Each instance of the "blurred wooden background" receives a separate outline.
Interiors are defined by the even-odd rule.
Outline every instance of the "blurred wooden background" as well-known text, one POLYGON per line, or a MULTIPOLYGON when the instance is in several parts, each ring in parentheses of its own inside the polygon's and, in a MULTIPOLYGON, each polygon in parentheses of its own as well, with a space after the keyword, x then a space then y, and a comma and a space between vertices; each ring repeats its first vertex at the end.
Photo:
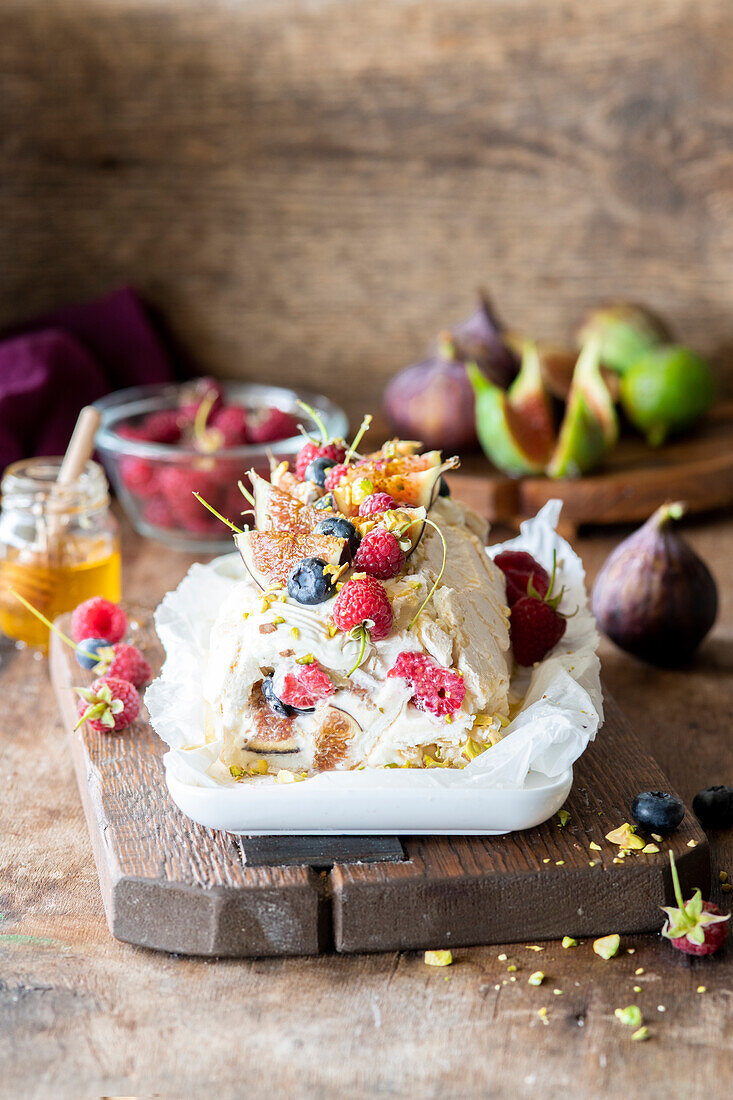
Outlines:
POLYGON ((549 337, 565 337, 586 306, 611 296, 645 300, 670 317, 681 335, 705 352, 733 347, 733 2, 727 0, 211 0, 2 0, 0 47, 0 235, 0 326, 62 303, 94 296, 123 281, 133 282, 155 304, 204 368, 220 374, 321 386, 355 415, 377 405, 383 380, 419 354, 433 334, 471 310, 475 285, 487 285, 510 324, 549 337))

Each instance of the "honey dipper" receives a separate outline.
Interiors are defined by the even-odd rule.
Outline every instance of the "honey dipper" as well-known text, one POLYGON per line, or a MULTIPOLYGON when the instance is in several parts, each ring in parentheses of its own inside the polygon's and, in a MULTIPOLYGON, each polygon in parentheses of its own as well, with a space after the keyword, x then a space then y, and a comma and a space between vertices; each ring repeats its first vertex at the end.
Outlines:
POLYGON ((38 547, 28 548, 26 560, 7 560, 2 563, 2 576, 6 586, 14 588, 30 602, 37 606, 45 607, 50 597, 53 580, 48 568, 58 565, 64 554, 61 497, 63 487, 70 485, 79 478, 93 452, 95 435, 101 419, 99 411, 91 406, 85 406, 80 412, 68 446, 60 466, 56 481, 52 486, 47 508, 50 514, 38 522, 38 547), (55 508, 54 495, 59 498, 55 508))

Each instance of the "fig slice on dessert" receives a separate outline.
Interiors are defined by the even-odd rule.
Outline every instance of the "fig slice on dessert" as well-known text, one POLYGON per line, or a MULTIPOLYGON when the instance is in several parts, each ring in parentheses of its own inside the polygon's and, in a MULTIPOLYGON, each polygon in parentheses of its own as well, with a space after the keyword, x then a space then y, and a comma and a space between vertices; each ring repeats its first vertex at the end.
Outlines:
POLYGON ((276 582, 286 585, 291 572, 304 558, 315 557, 337 570, 347 559, 348 540, 329 535, 299 534, 289 532, 248 530, 234 536, 234 540, 247 570, 259 587, 264 589, 276 582))
POLYGON ((453 457, 443 462, 440 451, 432 451, 422 455, 401 455, 365 460, 350 468, 333 490, 334 501, 339 511, 350 518, 358 514, 360 505, 367 496, 379 493, 386 493, 402 507, 430 509, 438 493, 441 475, 447 470, 457 468, 460 459, 453 457))
POLYGON ((315 738, 315 751, 313 765, 316 770, 330 770, 338 767, 347 761, 351 744, 356 736, 362 732, 362 728, 353 716, 346 711, 330 703, 325 707, 320 715, 315 738))
POLYGON ((273 531, 290 532, 294 534, 310 534, 318 523, 328 512, 316 509, 300 500, 289 492, 274 485, 260 476, 253 469, 249 474, 254 494, 255 526, 258 531, 273 531))

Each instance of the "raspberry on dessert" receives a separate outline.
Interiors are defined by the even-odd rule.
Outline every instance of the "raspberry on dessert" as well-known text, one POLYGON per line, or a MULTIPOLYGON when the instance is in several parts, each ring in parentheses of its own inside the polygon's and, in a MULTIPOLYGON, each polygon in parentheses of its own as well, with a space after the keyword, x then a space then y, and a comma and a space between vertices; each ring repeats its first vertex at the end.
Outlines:
POLYGON ((348 472, 349 466, 343 463, 338 463, 327 470, 324 487, 329 492, 333 491, 348 472))
POLYGON ((129 726, 138 715, 140 708, 140 698, 135 686, 125 679, 108 676, 95 680, 89 688, 76 688, 79 695, 78 711, 80 718, 76 728, 85 722, 95 731, 108 733, 117 732, 129 726))
POLYGON ((248 423, 248 440, 253 443, 261 443, 272 442, 291 437, 297 434, 297 421, 294 416, 278 408, 271 408, 255 415, 248 423))
POLYGON ((567 622, 564 616, 557 611, 550 602, 530 596, 524 596, 511 607, 510 634, 512 650, 518 665, 530 666, 543 659, 561 639, 565 633, 567 622))
POLYGON ((319 458, 332 459, 335 464, 342 464, 345 457, 346 451, 344 445, 336 443, 318 444, 313 441, 309 440, 304 445, 299 452, 296 460, 295 473, 299 480, 305 480, 307 467, 315 460, 319 458))
POLYGON ((77 606, 72 615, 70 628, 72 637, 77 642, 90 637, 106 639, 110 645, 122 639, 127 626, 127 618, 125 612, 117 605, 102 597, 92 597, 77 606))
POLYGON ((320 699, 326 698, 334 693, 335 689, 334 685, 330 678, 317 662, 297 666, 297 671, 286 672, 279 693, 279 698, 281 702, 298 710, 305 710, 312 709, 320 699))
POLYGON ((158 488, 155 466, 147 460, 135 457, 127 457, 120 460, 120 476, 123 484, 128 491, 142 498, 149 498, 157 492, 158 488))
POLYGON ((393 616, 391 604, 385 590, 379 581, 372 577, 364 577, 354 576, 344 584, 334 605, 332 616, 334 622, 339 630, 346 632, 370 622, 374 624, 368 629, 372 640, 377 641, 386 638, 392 629, 393 616))
POLYGON ((397 576, 404 566, 407 557, 395 535, 386 529, 377 527, 363 537, 354 559, 354 568, 380 580, 387 580, 397 576))
POLYGON ((506 550, 494 557, 494 562, 505 575, 506 585, 507 602, 510 607, 520 599, 531 594, 530 587, 530 581, 536 593, 541 597, 547 596, 550 585, 550 577, 545 569, 526 551, 506 550))
POLYGON ((240 406, 221 406, 211 417, 209 422, 212 428, 221 433, 223 447, 231 447, 243 445, 247 442, 248 434, 246 410, 240 406))
POLYGON ((440 717, 451 716, 460 709, 465 696, 466 690, 463 678, 458 672, 440 665, 428 655, 417 652, 405 651, 399 655, 393 667, 387 674, 388 678, 400 678, 405 680, 413 690, 412 701, 416 707, 440 717))
POLYGON ((383 492, 379 492, 371 494, 364 499, 359 506, 359 517, 369 517, 377 514, 381 514, 397 507, 397 503, 390 494, 383 492))
POLYGON ((149 682, 152 674, 151 666, 142 653, 136 646, 122 642, 118 642, 99 654, 99 659, 92 669, 98 676, 111 677, 128 681, 138 688, 149 682))

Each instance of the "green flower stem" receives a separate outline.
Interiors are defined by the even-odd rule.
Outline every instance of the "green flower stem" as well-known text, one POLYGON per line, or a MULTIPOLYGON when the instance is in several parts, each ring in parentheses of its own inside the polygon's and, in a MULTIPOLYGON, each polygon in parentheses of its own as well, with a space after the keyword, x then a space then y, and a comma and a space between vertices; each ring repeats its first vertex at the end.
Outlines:
POLYGON ((240 491, 247 501, 252 507, 255 507, 255 499, 254 497, 245 486, 241 480, 238 480, 237 484, 240 491))
POLYGON ((443 549, 443 559, 440 571, 436 579, 422 604, 406 629, 410 631, 436 590, 442 578, 445 569, 447 558, 447 546, 442 532, 438 526, 432 521, 426 517, 425 519, 419 519, 411 521, 404 530, 407 530, 413 523, 420 522, 430 525, 438 534, 441 540, 443 549))
POLYGON ((14 588, 10 587, 8 591, 20 602, 37 618, 69 646, 76 651, 77 645, 26 599, 17 592, 14 588))
POLYGON ((322 436, 322 443, 326 446, 329 442, 329 437, 324 423, 321 417, 317 411, 309 405, 299 399, 297 404, 306 411, 316 424, 322 436))
POLYGON ((221 521, 229 527, 235 532, 239 534, 243 533, 241 529, 237 527, 229 520, 220 513, 199 494, 197 492, 193 492, 193 496, 206 508, 221 521))
POLYGON ((367 639, 369 635, 367 630, 364 624, 354 628, 351 634, 350 640, 356 641, 360 639, 361 643, 357 660, 353 667, 346 674, 348 678, 353 674, 360 665, 364 657, 367 639))
POLYGON ((669 853, 673 885, 675 896, 682 913, 686 915, 686 910, 673 852, 670 847, 669 853))
POLYGON ((359 430, 356 435, 345 456, 344 462, 347 466, 355 454, 358 446, 366 432, 369 428, 373 418, 371 414, 366 414, 363 419, 359 430))

